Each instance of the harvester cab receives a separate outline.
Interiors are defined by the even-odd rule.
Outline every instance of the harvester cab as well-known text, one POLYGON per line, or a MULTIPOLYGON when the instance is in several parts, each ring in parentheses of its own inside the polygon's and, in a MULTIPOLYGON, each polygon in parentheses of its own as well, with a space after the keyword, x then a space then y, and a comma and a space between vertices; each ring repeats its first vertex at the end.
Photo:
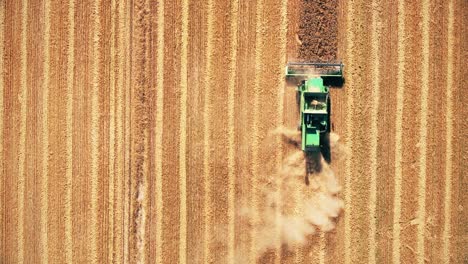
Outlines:
POLYGON ((289 82, 294 81, 297 88, 298 96, 300 100, 299 104, 300 110, 300 119, 298 128, 302 131, 302 140, 301 147, 304 152, 319 152, 323 146, 323 140, 331 130, 330 113, 329 87, 324 84, 324 79, 335 78, 342 78, 343 74, 343 63, 323 63, 301 62, 289 62, 286 67, 286 77, 289 82))

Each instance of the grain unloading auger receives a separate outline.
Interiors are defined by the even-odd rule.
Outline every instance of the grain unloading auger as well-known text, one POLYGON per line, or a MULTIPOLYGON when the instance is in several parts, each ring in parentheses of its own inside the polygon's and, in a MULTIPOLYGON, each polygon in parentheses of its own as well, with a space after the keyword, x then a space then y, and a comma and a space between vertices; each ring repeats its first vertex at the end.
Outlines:
POLYGON ((330 113, 329 87, 324 84, 324 79, 335 78, 342 78, 343 74, 343 63, 327 63, 305 62, 289 62, 286 67, 286 77, 289 81, 293 80, 297 86, 297 90, 300 101, 300 120, 298 128, 302 131, 302 142, 301 147, 303 151, 310 152, 318 152, 323 146, 323 140, 327 133, 331 130, 330 113))

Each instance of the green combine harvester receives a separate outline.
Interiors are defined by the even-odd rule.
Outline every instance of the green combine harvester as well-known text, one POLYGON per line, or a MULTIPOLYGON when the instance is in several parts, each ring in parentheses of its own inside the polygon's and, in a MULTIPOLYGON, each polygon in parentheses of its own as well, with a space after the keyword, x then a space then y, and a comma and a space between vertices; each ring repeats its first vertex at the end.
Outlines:
POLYGON ((289 81, 293 80, 297 86, 297 90, 299 99, 300 115, 300 122, 298 128, 302 133, 302 142, 301 147, 304 152, 319 152, 323 146, 324 139, 331 130, 330 113, 329 87, 324 84, 324 80, 330 80, 336 78, 342 78, 343 74, 343 63, 333 63, 289 62, 286 67, 286 77, 289 81))

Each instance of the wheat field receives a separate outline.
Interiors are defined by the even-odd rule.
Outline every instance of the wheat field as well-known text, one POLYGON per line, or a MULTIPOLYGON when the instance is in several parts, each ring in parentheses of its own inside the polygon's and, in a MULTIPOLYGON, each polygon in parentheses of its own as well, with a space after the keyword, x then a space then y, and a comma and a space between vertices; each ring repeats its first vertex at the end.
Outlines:
POLYGON ((467 120, 468 2, 463 0, 326 0, 267 0, 251 1, 229 0, 115 0, 1 0, 0 5, 0 213, 0 263, 364 263, 464 263, 468 262, 467 197, 467 120), (294 144, 273 132, 280 127, 297 137, 298 108, 295 91, 284 82, 284 65, 294 60, 341 61, 345 64, 344 86, 331 88, 333 133, 341 137, 329 164, 323 163, 325 173, 308 175, 312 182, 327 179, 335 184, 327 190, 325 211, 334 206, 326 224, 311 226, 292 216, 303 215, 306 194, 318 191, 303 180, 304 157, 294 144), (298 171, 293 183, 284 180, 298 171), (292 243, 292 235, 300 236, 292 243))

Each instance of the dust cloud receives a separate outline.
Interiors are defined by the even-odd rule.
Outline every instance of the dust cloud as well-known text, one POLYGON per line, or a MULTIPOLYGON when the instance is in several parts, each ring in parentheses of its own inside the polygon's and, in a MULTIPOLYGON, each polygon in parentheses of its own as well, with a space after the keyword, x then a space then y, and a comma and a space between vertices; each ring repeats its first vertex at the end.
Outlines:
MULTIPOLYGON (((333 171, 329 165, 319 153, 316 158, 321 163, 320 170, 311 172, 306 169, 311 156, 305 156, 300 147, 300 132, 296 130, 282 127, 273 131, 272 135, 282 137, 287 142, 295 146, 294 150, 284 159, 279 169, 266 177, 263 181, 268 183, 261 191, 260 205, 255 208, 255 213, 250 206, 244 206, 238 213, 238 218, 247 223, 255 235, 255 246, 257 259, 269 250, 285 246, 289 249, 305 245, 310 236, 320 231, 327 232, 334 229, 336 219, 343 209, 343 202, 338 196, 341 188, 333 171)), ((330 147, 334 158, 345 153, 344 147, 340 145, 338 135, 331 133, 330 138, 330 147)))

